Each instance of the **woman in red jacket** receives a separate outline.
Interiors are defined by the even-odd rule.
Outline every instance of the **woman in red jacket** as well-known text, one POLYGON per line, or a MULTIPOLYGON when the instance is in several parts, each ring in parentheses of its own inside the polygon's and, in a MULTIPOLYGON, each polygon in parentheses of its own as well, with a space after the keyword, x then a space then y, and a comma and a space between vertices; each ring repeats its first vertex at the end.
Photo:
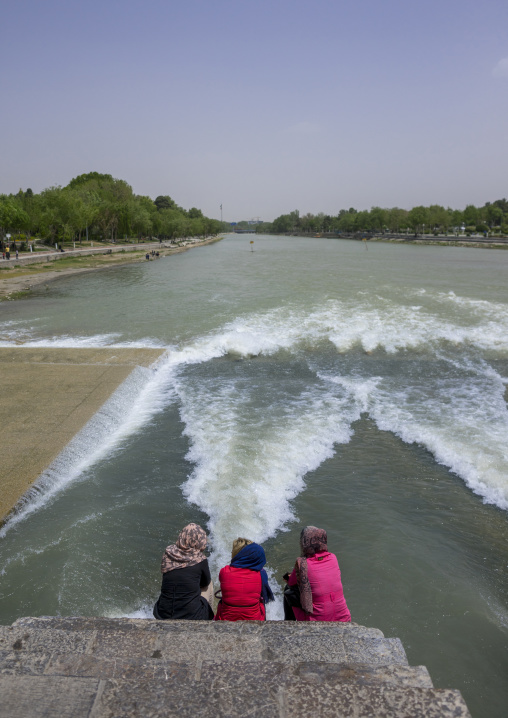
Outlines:
POLYGON ((297 559, 292 573, 288 578, 288 586, 299 586, 301 607, 287 606, 285 601, 285 614, 286 620, 306 621, 330 621, 351 622, 351 616, 345 600, 341 579, 341 574, 336 556, 327 550, 327 535, 325 530, 310 526, 303 528, 300 538, 301 557, 297 559), (294 619, 288 614, 292 607, 294 619))
POLYGON ((261 546, 246 539, 239 538, 234 541, 231 564, 220 570, 219 577, 222 595, 214 620, 227 620, 231 621, 246 620, 266 620, 265 604, 275 599, 269 586, 266 572, 263 568, 266 563, 265 553, 261 546))

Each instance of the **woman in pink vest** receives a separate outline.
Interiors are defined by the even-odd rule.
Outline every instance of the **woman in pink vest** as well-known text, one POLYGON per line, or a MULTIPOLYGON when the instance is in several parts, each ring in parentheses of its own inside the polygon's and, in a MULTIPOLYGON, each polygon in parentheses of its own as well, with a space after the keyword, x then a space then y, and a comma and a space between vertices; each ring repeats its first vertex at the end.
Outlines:
POLYGON ((221 569, 219 576, 222 597, 219 602, 214 620, 226 620, 230 621, 247 620, 266 620, 265 603, 274 600, 273 594, 269 586, 267 575, 263 567, 266 563, 265 553, 261 546, 247 539, 239 538, 233 542, 233 547, 231 564, 221 569))
MULTIPOLYGON (((301 557, 297 559, 292 573, 288 578, 288 586, 299 586, 301 608, 291 605, 295 621, 332 621, 351 622, 351 616, 345 601, 341 579, 341 575, 336 555, 327 551, 327 536, 326 531, 309 525, 303 529, 300 537, 301 557)), ((292 620, 288 615, 289 611, 285 610, 286 617, 292 620)))

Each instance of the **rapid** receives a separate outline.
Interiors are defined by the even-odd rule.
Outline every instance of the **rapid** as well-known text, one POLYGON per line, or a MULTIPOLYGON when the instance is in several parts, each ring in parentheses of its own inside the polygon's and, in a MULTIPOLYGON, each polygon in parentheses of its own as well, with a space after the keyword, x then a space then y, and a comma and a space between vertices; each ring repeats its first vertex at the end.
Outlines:
MULTIPOLYGON (((165 352, 155 368, 137 368, 47 470, 0 531, 0 622, 8 623, 23 615, 68 615, 149 616, 160 585, 159 561, 164 548, 190 520, 200 522, 209 532, 212 575, 227 562, 232 539, 242 535, 264 544, 272 583, 279 586, 297 555, 300 527, 310 523, 327 529, 330 549, 338 554, 345 594, 354 621, 402 638, 411 663, 427 665, 436 686, 460 688, 474 716, 505 716, 508 710, 508 612, 506 600, 508 588, 508 252, 462 248, 366 243, 345 240, 262 237, 229 236, 219 243, 155 261, 85 274, 34 290, 30 299, 0 304, 0 346, 95 346, 162 347, 165 352)), ((283 617, 277 605, 268 617, 283 617)))

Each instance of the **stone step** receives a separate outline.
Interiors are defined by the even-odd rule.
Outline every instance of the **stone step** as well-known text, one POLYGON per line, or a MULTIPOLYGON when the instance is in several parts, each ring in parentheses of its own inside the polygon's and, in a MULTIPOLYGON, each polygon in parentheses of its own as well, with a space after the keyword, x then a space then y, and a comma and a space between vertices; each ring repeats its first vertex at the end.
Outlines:
POLYGON ((107 658, 84 654, 68 654, 16 651, 0 653, 0 675, 43 675, 121 679, 162 680, 176 680, 180 683, 194 681, 206 682, 212 684, 223 678, 230 689, 245 682, 245 675, 253 675, 266 686, 273 683, 280 685, 297 681, 316 685, 329 684, 388 685, 410 687, 434 687, 425 666, 412 667, 396 664, 374 666, 369 664, 310 662, 291 663, 246 661, 223 662, 211 661, 180 662, 153 658, 107 658))
POLYGON ((248 715, 254 718, 274 718, 311 714, 326 718, 349 716, 360 718, 443 718, 451 716, 455 718, 471 718, 459 691, 415 687, 406 689, 388 686, 315 685, 301 682, 265 686, 254 672, 245 676, 245 680, 232 691, 226 689, 223 682, 227 677, 219 677, 212 685, 198 681, 183 683, 169 678, 163 681, 83 678, 52 676, 34 676, 18 675, 0 676, 0 718, 42 718, 48 716, 63 718, 136 718, 147 716, 157 718, 177 715, 181 718, 200 716, 208 717, 240 718, 248 715))
POLYGON ((140 622, 114 621, 103 628, 79 630, 77 622, 74 629, 57 628, 58 622, 53 622, 49 628, 44 622, 17 621, 12 627, 3 627, 0 631, 0 650, 86 654, 115 658, 160 658, 179 661, 222 660, 278 661, 283 662, 320 661, 342 663, 366 663, 377 665, 393 663, 407 665, 408 661, 400 640, 396 638, 383 638, 380 632, 374 635, 354 627, 344 628, 339 624, 317 624, 328 628, 300 628, 296 622, 291 624, 296 628, 289 628, 281 622, 262 623, 202 622, 201 626, 193 626, 194 622, 162 622, 147 620, 140 622))
POLYGON ((51 628, 56 628, 60 630, 77 631, 96 630, 100 631, 113 629, 127 631, 165 631, 191 633, 207 633, 214 632, 242 634, 261 633, 270 633, 276 630, 291 633, 312 633, 323 632, 337 634, 346 634, 353 633, 359 636, 384 638, 384 634, 379 629, 368 627, 355 623, 264 621, 241 621, 237 622, 221 621, 157 621, 153 619, 140 619, 97 617, 22 617, 13 622, 12 627, 51 628))
POLYGON ((97 679, 87 678, 73 678, 30 676, 0 676, 0 718, 48 718, 54 716, 60 718, 83 718, 88 717, 96 699, 99 683, 97 679))

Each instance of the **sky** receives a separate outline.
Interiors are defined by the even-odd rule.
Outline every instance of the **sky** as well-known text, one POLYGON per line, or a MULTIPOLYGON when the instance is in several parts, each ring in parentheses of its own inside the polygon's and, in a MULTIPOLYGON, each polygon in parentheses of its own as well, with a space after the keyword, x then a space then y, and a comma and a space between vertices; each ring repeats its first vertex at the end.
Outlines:
POLYGON ((461 209, 508 196, 508 1, 502 0, 193 0, 21 0, 3 1, 0 16, 0 194, 30 187, 35 193, 54 185, 64 186, 76 175, 97 170, 127 181, 137 195, 169 195, 184 208, 196 206, 209 216, 229 221, 258 218, 268 221, 290 211, 337 214, 341 208, 400 207, 435 204, 461 209))

